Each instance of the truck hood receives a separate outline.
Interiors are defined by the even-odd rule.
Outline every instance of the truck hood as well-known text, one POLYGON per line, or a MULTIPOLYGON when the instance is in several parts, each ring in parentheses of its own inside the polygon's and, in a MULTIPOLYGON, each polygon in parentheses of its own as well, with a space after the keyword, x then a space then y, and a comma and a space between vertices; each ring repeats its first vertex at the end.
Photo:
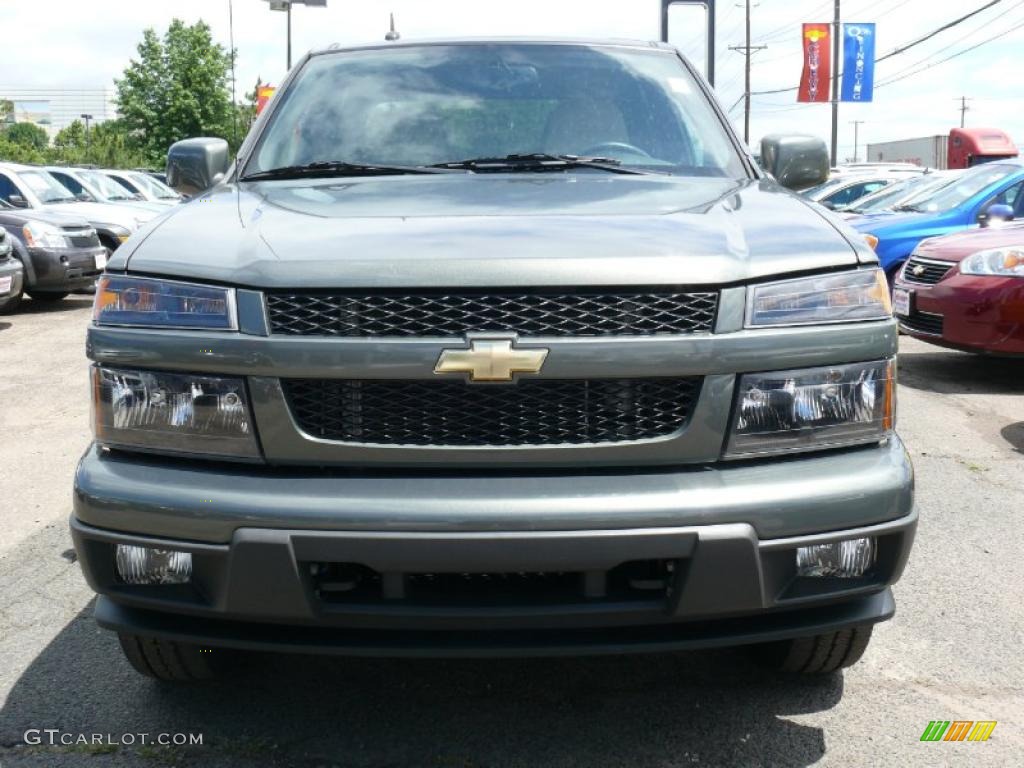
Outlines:
POLYGON ((286 288, 714 284, 727 284, 781 274, 874 262, 874 253, 840 220, 770 182, 686 177, 586 174, 459 174, 248 183, 222 186, 152 223, 118 251, 110 268, 222 282, 259 288, 286 288))

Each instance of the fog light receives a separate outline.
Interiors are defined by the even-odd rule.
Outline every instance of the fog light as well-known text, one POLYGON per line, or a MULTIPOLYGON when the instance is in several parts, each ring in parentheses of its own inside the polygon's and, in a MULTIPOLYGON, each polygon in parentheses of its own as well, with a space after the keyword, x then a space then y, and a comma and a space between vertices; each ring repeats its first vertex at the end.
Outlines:
POLYGON ((799 577, 826 577, 853 578, 863 576, 875 562, 876 554, 875 540, 871 538, 859 538, 797 548, 796 553, 796 563, 799 577))
POLYGON ((190 582, 192 571, 192 560, 191 553, 132 545, 116 545, 116 564, 118 576, 127 584, 136 585, 179 584, 190 582))

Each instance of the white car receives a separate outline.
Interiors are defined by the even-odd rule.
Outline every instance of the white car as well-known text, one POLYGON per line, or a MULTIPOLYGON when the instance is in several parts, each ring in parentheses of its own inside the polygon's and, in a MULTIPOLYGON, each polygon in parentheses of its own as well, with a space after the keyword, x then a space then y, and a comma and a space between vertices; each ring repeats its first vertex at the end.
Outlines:
POLYGON ((102 244, 113 251, 144 223, 158 215, 156 211, 146 210, 115 204, 79 201, 77 197, 42 167, 10 163, 0 163, 0 198, 17 208, 45 210, 55 213, 65 213, 85 220, 96 229, 102 244))
POLYGON ((177 192, 146 173, 138 171, 114 170, 104 170, 103 173, 130 192, 138 195, 149 203, 165 206, 171 206, 179 204, 182 198, 177 192))
POLYGON ((916 176, 923 173, 923 168, 916 172, 898 171, 857 173, 831 178, 822 184, 802 192, 804 196, 811 200, 831 209, 844 208, 867 195, 875 193, 892 184, 908 178, 908 173, 916 176))
POLYGON ((159 214, 166 210, 163 206, 145 201, 142 197, 130 192, 105 174, 97 170, 54 166, 49 166, 45 169, 64 186, 74 193, 80 200, 125 205, 133 208, 152 211, 159 214))

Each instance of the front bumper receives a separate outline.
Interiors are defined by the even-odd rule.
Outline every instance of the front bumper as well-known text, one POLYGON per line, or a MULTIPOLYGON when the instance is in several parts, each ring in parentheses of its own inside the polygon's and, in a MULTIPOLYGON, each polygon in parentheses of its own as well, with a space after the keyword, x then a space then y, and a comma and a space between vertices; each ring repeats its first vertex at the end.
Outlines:
POLYGON ((881 446, 790 459, 656 472, 453 474, 320 473, 141 459, 89 450, 77 471, 72 533, 86 579, 102 597, 96 611, 102 625, 118 630, 228 646, 356 653, 498 654, 701 647, 799 636, 888 618, 894 609, 887 588, 903 571, 915 530, 912 470, 902 445, 896 438, 881 446), (876 536, 879 554, 875 567, 860 579, 801 579, 795 574, 795 547, 862 536, 876 536), (114 545, 121 543, 191 551, 195 575, 190 585, 143 587, 120 584, 114 569, 114 545), (511 574, 543 585, 507 594, 498 586, 450 597, 422 584, 502 579, 511 574), (636 585, 616 574, 635 563, 657 563, 664 578, 636 585), (334 591, 341 565, 373 574, 366 589, 334 591))
POLYGON ((4 307, 13 298, 20 295, 23 285, 24 272, 20 261, 13 258, 0 258, 0 278, 11 278, 10 287, 5 291, 0 292, 0 308, 4 307))
POLYGON ((57 292, 78 290, 93 285, 104 269, 97 266, 97 258, 104 262, 107 250, 101 247, 59 249, 33 248, 27 249, 32 266, 31 272, 32 278, 27 287, 31 289, 57 292))
POLYGON ((935 285, 923 285, 899 278, 894 286, 912 292, 912 314, 907 318, 898 318, 901 330, 914 337, 939 345, 961 350, 1003 355, 1024 356, 1024 281, 1019 278, 963 275, 955 268, 935 285))

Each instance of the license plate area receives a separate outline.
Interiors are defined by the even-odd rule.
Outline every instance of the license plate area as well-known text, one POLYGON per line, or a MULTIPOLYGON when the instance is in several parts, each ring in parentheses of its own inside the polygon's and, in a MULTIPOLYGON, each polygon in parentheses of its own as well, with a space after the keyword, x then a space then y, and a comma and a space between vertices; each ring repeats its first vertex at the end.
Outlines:
POLYGON ((913 308, 913 292, 905 289, 895 288, 893 292, 893 306, 894 312, 897 316, 908 317, 912 314, 913 308))

